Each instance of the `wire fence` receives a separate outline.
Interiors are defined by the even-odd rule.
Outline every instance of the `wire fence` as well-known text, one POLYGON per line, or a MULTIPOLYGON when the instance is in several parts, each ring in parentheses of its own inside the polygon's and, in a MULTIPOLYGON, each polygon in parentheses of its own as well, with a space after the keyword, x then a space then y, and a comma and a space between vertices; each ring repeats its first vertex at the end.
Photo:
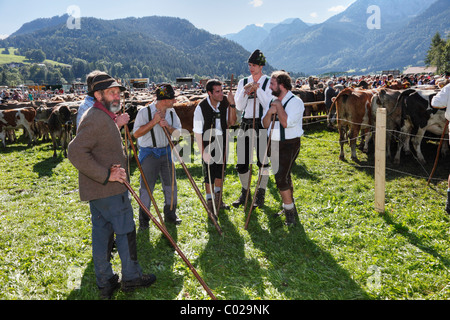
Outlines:
MULTIPOLYGON (((400 170, 398 165, 391 166, 386 163, 386 170, 393 173, 428 180, 433 172, 420 162, 419 159, 414 152, 410 152, 410 155, 420 169, 421 174, 419 173, 413 173, 400 170)), ((309 139, 334 144, 340 148, 340 138, 331 140, 320 138, 308 133, 308 127, 316 125, 328 120, 325 115, 323 118, 319 118, 312 121, 304 122, 303 125, 305 132, 302 139, 309 139)), ((411 133, 390 129, 386 129, 386 133, 390 133, 393 138, 393 143, 403 143, 406 137, 413 139, 417 137, 417 135, 411 133)), ((363 124, 364 128, 369 129, 368 136, 366 131, 354 138, 346 139, 346 141, 366 139, 370 136, 371 139, 376 132, 376 125, 363 124)), ((366 164, 366 165, 348 162, 339 161, 340 165, 354 167, 360 169, 364 169, 375 170, 375 166, 366 164)), ((442 143, 449 145, 449 137, 447 133, 443 138, 427 135, 424 136, 425 139, 434 143, 440 143, 442 138, 442 143)), ((438 182, 447 181, 447 178, 438 178, 432 177, 429 181, 438 182)), ((336 165, 336 162, 331 163, 325 159, 315 158, 314 161, 320 161, 329 164, 336 165)), ((349 124, 360 124, 348 120, 344 120, 349 124)), ((386 146, 386 148, 390 148, 392 146, 386 146)), ((437 156, 436 152, 433 156, 437 156)))

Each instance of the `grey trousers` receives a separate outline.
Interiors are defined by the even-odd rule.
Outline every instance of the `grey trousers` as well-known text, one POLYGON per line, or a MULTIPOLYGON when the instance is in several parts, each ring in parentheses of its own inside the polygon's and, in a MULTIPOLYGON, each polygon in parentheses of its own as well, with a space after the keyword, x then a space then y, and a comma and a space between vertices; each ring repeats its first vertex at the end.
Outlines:
POLYGON ((92 242, 93 260, 97 283, 98 287, 104 287, 108 285, 108 281, 114 274, 110 261, 114 238, 114 233, 116 236, 116 245, 121 260, 122 272, 122 280, 127 281, 133 280, 142 276, 142 270, 137 260, 136 236, 136 232, 131 202, 128 191, 122 194, 102 199, 94 200, 89 202, 91 214, 92 226, 92 242))
MULTIPOLYGON (((165 205, 170 205, 172 200, 172 171, 174 176, 173 205, 175 209, 177 206, 177 184, 175 172, 173 172, 173 166, 169 154, 158 159, 152 155, 148 156, 142 161, 141 166, 150 189, 151 193, 153 194, 155 185, 158 178, 159 177, 161 181, 165 200, 165 205)), ((152 204, 142 177, 140 178, 140 199, 149 210, 152 204)))

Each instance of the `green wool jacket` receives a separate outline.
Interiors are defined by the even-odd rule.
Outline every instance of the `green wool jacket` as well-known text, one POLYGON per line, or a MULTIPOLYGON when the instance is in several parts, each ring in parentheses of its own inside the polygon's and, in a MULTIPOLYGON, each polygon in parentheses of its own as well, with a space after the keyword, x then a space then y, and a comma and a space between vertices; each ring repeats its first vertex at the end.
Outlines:
POLYGON ((121 135, 118 127, 113 119, 105 112, 97 108, 93 107, 86 112, 78 128, 76 137, 72 140, 68 147, 68 158, 70 161, 79 172, 79 192, 81 201, 88 201, 95 200, 117 195, 126 192, 127 188, 122 184, 118 182, 108 182, 110 174, 110 168, 114 165, 120 164, 122 168, 126 168, 127 164, 126 157, 121 135))

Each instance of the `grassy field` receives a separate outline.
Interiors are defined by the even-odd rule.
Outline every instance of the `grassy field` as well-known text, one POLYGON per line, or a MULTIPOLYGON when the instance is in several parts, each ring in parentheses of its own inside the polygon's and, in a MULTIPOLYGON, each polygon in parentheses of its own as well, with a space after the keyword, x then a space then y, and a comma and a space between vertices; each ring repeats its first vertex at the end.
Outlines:
MULTIPOLYGON (((25 58, 25 56, 21 56, 17 55, 14 54, 17 49, 10 46, 9 50, 9 54, 2 54, 2 53, 5 48, 0 48, 0 65, 12 63, 20 63, 29 64, 33 63, 25 58)), ((61 63, 51 60, 48 60, 48 59, 43 62, 56 66, 60 65, 63 66, 68 66, 65 64, 61 63)))
MULTIPOLYGON (((442 156, 432 184, 426 185, 434 160, 437 145, 428 142, 423 149, 429 164, 423 167, 411 156, 403 158, 403 164, 397 168, 388 163, 386 190, 386 211, 383 215, 374 211, 374 156, 358 153, 359 161, 339 161, 338 133, 326 131, 323 124, 307 126, 300 154, 293 173, 299 222, 296 227, 285 227, 283 218, 274 217, 280 208, 280 198, 272 176, 269 183, 266 206, 253 212, 248 230, 243 229, 247 215, 242 208, 221 213, 219 221, 224 233, 220 236, 207 216, 180 166, 177 170, 179 189, 179 215, 184 221, 179 227, 167 226, 171 235, 219 300, 446 300, 450 298, 450 267, 449 217, 444 211, 449 166, 442 156)), ((0 299, 38 300, 98 300, 91 253, 91 225, 88 205, 79 201, 77 173, 69 161, 61 156, 53 160, 51 146, 48 142, 31 148, 20 142, 9 146, 0 152, 0 216, 0 299)), ((128 300, 201 300, 210 298, 183 261, 160 231, 153 224, 148 232, 138 232, 138 257, 144 271, 154 273, 158 280, 152 287, 127 294, 118 292, 113 299, 128 300)), ((241 185, 231 164, 228 169, 224 194, 225 202, 230 204, 238 195, 241 185)), ((187 166, 201 189, 201 166, 192 164, 187 166)), ((137 191, 139 174, 133 162, 131 184, 137 191)), ((158 185, 154 196, 162 208, 163 201, 161 189, 158 185)), ((120 273, 120 260, 117 254, 113 258, 114 269, 120 273)), ((133 200, 137 221, 138 204, 133 200)), ((345 151, 349 160, 348 145, 345 151)))

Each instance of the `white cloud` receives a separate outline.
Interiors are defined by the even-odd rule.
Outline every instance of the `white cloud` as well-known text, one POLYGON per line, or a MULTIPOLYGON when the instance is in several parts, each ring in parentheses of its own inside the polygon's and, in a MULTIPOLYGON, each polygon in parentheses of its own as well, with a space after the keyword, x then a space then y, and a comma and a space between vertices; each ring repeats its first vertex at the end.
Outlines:
POLYGON ((310 17, 315 18, 319 17, 318 16, 317 12, 312 12, 310 15, 310 17))
POLYGON ((263 5, 263 0, 253 0, 249 3, 254 7, 259 7, 263 5))
POLYGON ((9 35, 5 34, 0 34, 0 40, 2 40, 6 39, 9 35))
POLYGON ((346 7, 341 5, 337 5, 339 6, 334 6, 328 9, 329 12, 334 12, 339 13, 346 10, 346 7))

